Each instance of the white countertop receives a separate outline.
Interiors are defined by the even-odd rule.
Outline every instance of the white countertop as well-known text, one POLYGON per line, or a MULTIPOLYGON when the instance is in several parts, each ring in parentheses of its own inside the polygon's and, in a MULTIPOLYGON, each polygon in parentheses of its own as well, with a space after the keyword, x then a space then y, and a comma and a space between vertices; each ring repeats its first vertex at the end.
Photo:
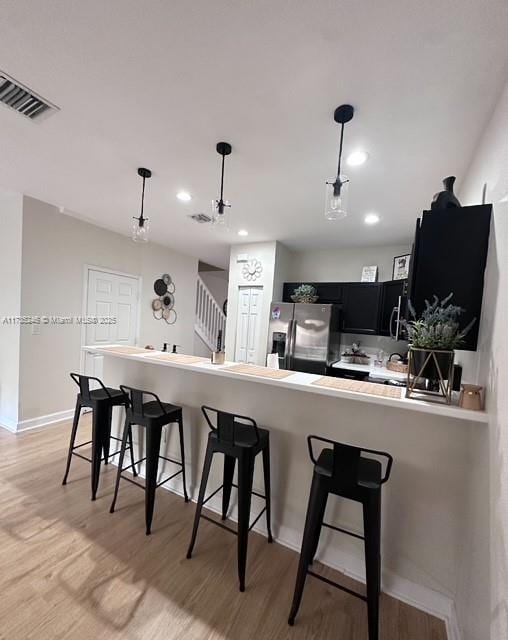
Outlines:
MULTIPOLYGON (((327 388, 311 384, 323 376, 299 372, 295 372, 283 379, 275 379, 228 371, 228 367, 237 363, 227 362, 223 365, 213 365, 209 362, 203 362, 188 364, 183 364, 157 359, 152 356, 163 353, 159 351, 137 354, 126 354, 107 350, 103 347, 121 346, 122 345, 105 345, 101 347, 86 346, 82 348, 88 352, 142 363, 168 367, 238 380, 242 379, 261 384, 266 384, 304 392, 375 404, 424 413, 449 417, 472 422, 488 423, 488 414, 483 411, 474 411, 463 409, 457 406, 434 403, 423 400, 407 399, 403 396, 406 388, 400 388, 400 398, 377 396, 353 391, 327 388)), ((347 369, 353 366, 366 366, 364 365, 347 365, 347 369)))
POLYGON ((368 374, 372 377, 391 380, 398 380, 405 381, 408 374, 392 371, 384 367, 375 367, 370 364, 356 364, 337 361, 332 366, 332 368, 337 368, 360 372, 368 374))

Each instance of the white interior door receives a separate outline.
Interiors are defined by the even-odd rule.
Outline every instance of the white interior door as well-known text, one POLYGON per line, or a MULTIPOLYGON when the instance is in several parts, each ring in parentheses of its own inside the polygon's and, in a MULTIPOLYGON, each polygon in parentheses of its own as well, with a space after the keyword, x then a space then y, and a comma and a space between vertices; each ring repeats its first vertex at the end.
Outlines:
POLYGON ((260 340, 260 325, 262 318, 261 312, 262 308, 263 287, 240 287, 239 291, 237 321, 236 341, 235 348, 235 361, 257 364, 263 364, 264 353, 261 359, 260 340))
MULTIPOLYGON (((86 324, 84 341, 86 345, 97 346, 112 344, 134 345, 138 334, 139 301, 140 285, 138 278, 111 272, 89 269, 87 280, 86 307, 86 315, 90 317, 96 317, 99 321, 95 323, 86 324), (105 318, 116 318, 116 322, 101 321, 105 318)), ((84 374, 102 378, 103 357, 96 354, 85 353, 84 366, 84 374)))

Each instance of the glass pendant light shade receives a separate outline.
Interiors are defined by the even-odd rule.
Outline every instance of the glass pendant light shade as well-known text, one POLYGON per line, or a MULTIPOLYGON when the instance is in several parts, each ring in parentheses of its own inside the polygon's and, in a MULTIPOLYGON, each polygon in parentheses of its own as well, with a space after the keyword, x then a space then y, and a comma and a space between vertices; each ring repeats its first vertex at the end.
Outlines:
POLYGON ((212 225, 219 230, 229 230, 230 226, 230 218, 229 213, 231 205, 227 200, 223 202, 222 208, 218 200, 212 200, 211 205, 212 225))
POLYGON ((140 243, 144 243, 148 242, 149 221, 146 217, 142 221, 138 218, 134 218, 132 226, 132 241, 140 243))
POLYGON ((338 178, 336 177, 331 178, 326 181, 325 202, 325 218, 328 220, 340 220, 344 218, 348 215, 348 207, 349 179, 342 173, 338 178))

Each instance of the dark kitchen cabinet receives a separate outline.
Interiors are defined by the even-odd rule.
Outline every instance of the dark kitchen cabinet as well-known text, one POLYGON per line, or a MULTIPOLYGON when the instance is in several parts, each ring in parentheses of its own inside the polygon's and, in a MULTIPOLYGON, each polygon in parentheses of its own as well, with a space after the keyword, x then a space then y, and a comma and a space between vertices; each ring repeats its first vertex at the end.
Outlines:
POLYGON ((441 299, 453 292, 452 302, 467 310, 461 317, 461 324, 465 325, 476 317, 476 322, 466 339, 462 350, 476 350, 478 338, 484 283, 484 274, 487 258, 491 213, 491 205, 479 205, 467 207, 453 208, 437 211, 425 211, 417 224, 412 260, 408 295, 418 315, 425 307, 425 299, 432 301, 434 293, 441 299))
POLYGON ((379 334, 394 338, 404 339, 403 328, 401 321, 405 318, 407 302, 407 280, 394 280, 382 283, 382 297, 380 313, 379 334))
POLYGON ((343 286, 343 306, 342 325, 341 329, 343 333, 370 334, 376 335, 379 331, 380 307, 382 292, 382 283, 345 283, 343 286))

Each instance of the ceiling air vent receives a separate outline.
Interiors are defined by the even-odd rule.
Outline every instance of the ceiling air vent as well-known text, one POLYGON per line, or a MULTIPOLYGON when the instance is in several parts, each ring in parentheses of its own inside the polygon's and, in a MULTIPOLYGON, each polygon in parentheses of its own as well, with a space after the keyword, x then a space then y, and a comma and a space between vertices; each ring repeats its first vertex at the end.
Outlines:
POLYGON ((187 216, 196 222, 200 224, 208 223, 211 222, 212 218, 208 215, 203 213, 196 213, 198 214, 194 214, 187 216))
POLYGON ((0 102, 28 118, 32 120, 36 120, 60 109, 6 74, 0 70, 0 102))

